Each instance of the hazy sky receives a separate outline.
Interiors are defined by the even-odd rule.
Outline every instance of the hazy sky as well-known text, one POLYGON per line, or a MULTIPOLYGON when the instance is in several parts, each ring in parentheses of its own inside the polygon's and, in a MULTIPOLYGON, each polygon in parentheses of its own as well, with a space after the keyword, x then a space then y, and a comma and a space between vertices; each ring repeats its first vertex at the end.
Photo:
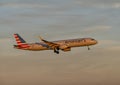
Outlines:
POLYGON ((120 0, 0 0, 0 85, 58 85, 120 85, 120 37, 119 39, 120 33, 120 0), (39 52, 25 51, 17 50, 13 48, 13 44, 16 44, 12 34, 18 33, 28 42, 40 42, 38 37, 39 35, 43 37, 48 40, 54 40, 74 38, 88 37, 92 37, 98 40, 99 44, 95 46, 91 47, 89 52, 86 47, 72 49, 72 51, 66 53, 61 51, 59 55, 53 53, 53 51, 37 51, 39 52))

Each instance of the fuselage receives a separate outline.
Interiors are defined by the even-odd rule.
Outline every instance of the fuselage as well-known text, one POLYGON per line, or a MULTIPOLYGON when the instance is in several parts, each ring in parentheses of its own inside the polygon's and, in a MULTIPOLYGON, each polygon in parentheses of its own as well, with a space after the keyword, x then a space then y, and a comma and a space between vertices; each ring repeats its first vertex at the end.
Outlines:
MULTIPOLYGON (((65 40, 51 41, 52 42, 60 45, 61 49, 66 47, 73 48, 71 47, 76 47, 89 46, 97 44, 97 41, 95 39, 91 38, 79 38, 75 39, 71 39, 65 40)), ((38 43, 27 43, 29 46, 26 48, 22 48, 16 45, 13 46, 18 49, 29 50, 35 51, 46 50, 54 50, 48 46, 45 42, 40 42, 38 43)))

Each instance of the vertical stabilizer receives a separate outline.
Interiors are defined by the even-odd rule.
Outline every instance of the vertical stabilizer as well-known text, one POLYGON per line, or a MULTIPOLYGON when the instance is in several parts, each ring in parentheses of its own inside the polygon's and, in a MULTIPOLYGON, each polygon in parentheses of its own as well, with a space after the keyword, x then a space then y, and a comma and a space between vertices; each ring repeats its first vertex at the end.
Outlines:
POLYGON ((20 44, 25 43, 27 42, 18 34, 14 34, 14 36, 18 45, 22 45, 20 44))
POLYGON ((23 38, 18 34, 14 34, 14 36, 16 40, 17 46, 20 48, 28 48, 29 46, 23 38))

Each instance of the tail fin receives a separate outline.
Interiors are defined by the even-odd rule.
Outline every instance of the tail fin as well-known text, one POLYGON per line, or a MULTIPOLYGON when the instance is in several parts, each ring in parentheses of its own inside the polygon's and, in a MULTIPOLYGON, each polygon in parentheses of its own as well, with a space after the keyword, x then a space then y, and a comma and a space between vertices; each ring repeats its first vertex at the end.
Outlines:
POLYGON ((14 36, 16 40, 17 45, 14 45, 14 47, 23 48, 28 48, 29 46, 23 38, 18 34, 14 34, 14 36))
POLYGON ((27 42, 18 34, 14 34, 14 36, 18 45, 22 45, 20 44, 25 43, 27 42))

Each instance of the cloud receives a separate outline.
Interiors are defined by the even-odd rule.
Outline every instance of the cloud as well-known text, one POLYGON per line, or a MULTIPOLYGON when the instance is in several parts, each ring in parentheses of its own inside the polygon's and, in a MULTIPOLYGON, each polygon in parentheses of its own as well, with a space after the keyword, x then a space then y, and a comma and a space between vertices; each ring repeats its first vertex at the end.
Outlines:
MULTIPOLYGON (((113 52, 119 54, 120 46, 120 42, 119 44, 120 41, 118 40, 99 40, 98 42, 99 42, 98 44, 98 48, 99 52, 103 52, 101 51, 106 52, 110 52, 112 54, 113 52)), ((113 55, 111 55, 111 56, 112 56, 113 55)))
POLYGON ((76 0, 75 3, 75 4, 85 7, 90 7, 101 8, 105 9, 106 8, 116 8, 116 9, 120 8, 120 1, 113 0, 115 1, 111 0, 99 0, 101 1, 97 0, 76 0))
POLYGON ((17 56, 25 54, 24 53, 23 51, 21 54, 19 52, 21 51, 17 51, 17 50, 13 48, 14 43, 15 45, 15 40, 14 42, 11 38, 4 38, 0 39, 0 55, 1 57, 6 56, 17 56))
MULTIPOLYGON (((26 12, 31 12, 31 11, 33 12, 26 15, 33 16, 38 16, 43 15, 41 16, 55 15, 63 15, 64 14, 72 8, 74 7, 72 5, 74 4, 67 2, 69 3, 60 3, 62 2, 59 3, 55 1, 51 1, 50 3, 46 2, 40 2, 42 3, 38 2, 37 4, 36 0, 34 3, 32 3, 28 1, 26 2, 28 3, 12 2, 14 3, 10 2, 6 3, 1 3, 0 6, 3 7, 12 8, 19 9, 23 9, 24 7, 25 10, 22 11, 25 11, 27 9, 27 10, 30 9, 35 9, 33 10, 28 11, 26 12)), ((27 16, 24 14, 20 15, 23 16, 27 16)))
POLYGON ((0 5, 1 6, 6 7, 19 8, 49 8, 51 6, 47 4, 34 3, 4 3, 0 5))
MULTIPOLYGON (((32 85, 33 83, 36 85, 40 84, 41 85, 54 85, 58 84, 69 85, 77 84, 88 85, 88 81, 90 85, 96 85, 100 83, 110 83, 110 81, 115 82, 119 82, 119 80, 117 80, 120 76, 115 76, 120 72, 119 67, 119 49, 116 54, 115 50, 113 51, 106 50, 106 49, 103 51, 104 48, 100 49, 102 50, 97 49, 97 45, 95 48, 88 52, 89 51, 82 49, 84 48, 77 48, 73 49, 72 51, 67 53, 61 52, 61 54, 59 55, 54 54, 53 51, 44 51, 44 53, 42 52, 22 51, 11 48, 13 43, 11 38, 2 38, 4 39, 0 39, 1 45, 0 43, 0 48, 4 54, 5 57, 2 56, 2 54, 0 54, 0 68, 2 67, 0 74, 3 77, 2 80, 4 84, 5 85, 11 85, 15 84, 17 85, 21 84, 32 85), (111 56, 112 54, 117 56, 111 56), (105 75, 110 75, 110 77, 108 76, 105 75), (112 76, 113 80, 111 78, 112 76), (117 63, 117 67, 116 65, 117 63)), ((109 41, 113 43, 114 44, 118 43, 119 41, 106 40, 102 40, 103 43, 109 43, 109 41)), ((113 49, 117 49, 115 48, 110 48, 113 49)))
MULTIPOLYGON (((66 7, 65 8, 67 7, 68 8, 67 4, 68 5, 69 3, 69 7, 73 7, 73 4, 78 5, 85 7, 89 7, 104 8, 120 8, 120 2, 119 1, 115 1, 101 0, 102 1, 96 0, 89 0, 91 1, 87 0, 74 0, 72 4, 71 1, 66 1, 65 3, 66 7)), ((64 9, 64 6, 63 5, 65 4, 61 3, 62 1, 59 3, 59 1, 51 1, 50 3, 40 2, 35 1, 33 2, 28 1, 24 3, 24 0, 22 3, 20 2, 6 3, 0 4, 1 6, 5 6, 19 8, 19 7, 24 8, 49 8, 53 6, 53 5, 58 6, 59 6, 59 4, 63 6, 64 9)))
POLYGON ((112 8, 116 9, 120 8, 120 3, 114 3, 110 4, 96 4, 95 7, 102 8, 112 8))
POLYGON ((99 32, 109 30, 113 27, 107 26, 93 26, 95 27, 86 28, 82 31, 89 33, 95 32, 99 32))
POLYGON ((1 3, 0 6, 5 7, 18 8, 30 8, 41 9, 39 8, 43 9, 46 8, 44 9, 49 9, 51 11, 60 12, 61 14, 62 11, 70 9, 72 6, 73 8, 72 3, 67 2, 69 3, 61 3, 61 0, 59 4, 59 1, 55 2, 57 1, 51 1, 50 3, 46 2, 39 2, 35 1, 32 3, 29 1, 26 2, 25 3, 23 2, 11 2, 5 3, 1 3))
POLYGON ((112 46, 107 50, 119 52, 120 50, 120 46, 112 46))
POLYGON ((116 45, 120 44, 119 41, 113 40, 101 40, 100 43, 106 45, 113 45, 113 44, 115 45, 118 44, 116 45))
POLYGON ((112 8, 120 8, 120 3, 114 3, 112 6, 112 8))

